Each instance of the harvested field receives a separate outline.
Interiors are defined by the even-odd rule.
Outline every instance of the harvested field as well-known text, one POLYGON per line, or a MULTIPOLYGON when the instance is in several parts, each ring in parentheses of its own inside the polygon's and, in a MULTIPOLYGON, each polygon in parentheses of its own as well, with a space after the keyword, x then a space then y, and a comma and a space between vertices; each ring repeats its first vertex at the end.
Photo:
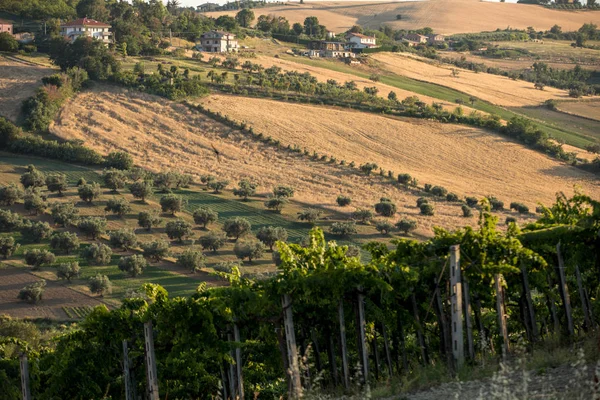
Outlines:
POLYGON ((297 144, 320 153, 333 155, 338 159, 353 160, 358 163, 375 162, 386 170, 410 174, 418 178, 421 183, 439 184, 461 195, 481 196, 492 194, 508 201, 522 201, 533 207, 538 200, 547 203, 552 201, 557 191, 571 192, 573 185, 578 184, 587 192, 594 195, 600 194, 600 187, 593 176, 509 141, 499 136, 474 128, 413 119, 395 119, 369 115, 357 112, 320 108, 313 106, 285 104, 269 100, 224 96, 212 96, 203 102, 209 109, 221 112, 239 121, 245 121, 257 131, 280 140, 284 145, 297 144))
POLYGON ((14 122, 16 122, 20 112, 22 101, 33 95, 35 91, 41 84, 41 78, 50 75, 56 71, 52 69, 11 60, 0 56, 0 116, 5 117, 14 122))
POLYGON ((62 307, 96 306, 104 304, 101 301, 71 289, 63 284, 47 280, 47 285, 41 302, 37 304, 31 304, 18 300, 17 297, 19 290, 28 285, 41 279, 23 268, 9 267, 3 265, 0 269, 0 315, 7 314, 15 318, 44 318, 64 320, 69 318, 62 307))
POLYGON ((600 121, 600 101, 589 101, 573 102, 563 102, 559 103, 557 108, 561 111, 583 117, 600 121))
POLYGON ((467 70, 457 68, 450 65, 428 62, 414 57, 400 54, 382 53, 373 54, 374 59, 381 63, 380 68, 395 74, 452 88, 497 105, 505 106, 518 107, 529 105, 538 105, 548 99, 568 99, 567 91, 549 87, 542 91, 535 89, 532 83, 518 80, 512 80, 506 77, 484 73, 477 73, 467 70), (452 68, 460 71, 457 77, 452 76, 452 68))

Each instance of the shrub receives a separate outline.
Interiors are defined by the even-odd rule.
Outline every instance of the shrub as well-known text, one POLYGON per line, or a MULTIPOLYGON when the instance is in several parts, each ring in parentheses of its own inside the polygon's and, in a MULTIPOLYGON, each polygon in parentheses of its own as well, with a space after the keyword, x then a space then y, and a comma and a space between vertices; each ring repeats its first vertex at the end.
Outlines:
POLYGON ((198 243, 202 246, 203 249, 210 249, 215 253, 225 244, 226 238, 225 233, 212 231, 206 235, 202 236, 198 239, 198 243))
POLYGON ((192 227, 193 226, 186 221, 182 219, 178 219, 174 221, 169 221, 166 225, 165 231, 166 231, 168 238, 176 240, 181 243, 185 237, 187 238, 193 235, 192 227))
POLYGON ((311 208, 307 208, 309 209, 305 209, 298 213, 298 219, 301 221, 305 221, 311 224, 313 224, 321 217, 322 213, 322 211, 317 209, 311 208))
POLYGON ((176 185, 177 181, 177 177, 176 173, 170 172, 162 172, 155 175, 153 183, 158 190, 163 193, 170 193, 172 188, 176 185))
POLYGON ((130 229, 121 229, 110 232, 109 241, 110 245, 115 248, 120 248, 126 251, 137 246, 137 238, 134 231, 130 229))
POLYGON ((405 173, 403 174, 399 174, 397 177, 397 178, 398 183, 405 185, 409 185, 410 184, 412 180, 412 176, 409 174, 405 173))
POLYGON ((375 209, 376 213, 385 217, 392 217, 396 212, 396 205, 387 199, 382 199, 379 203, 375 204, 375 209))
POLYGON ((103 171, 102 178, 105 186, 110 189, 115 193, 118 193, 118 190, 124 188, 126 183, 126 176, 124 172, 120 170, 112 168, 113 169, 106 169, 103 171))
POLYGON ((88 238, 95 239, 99 236, 104 234, 106 230, 106 226, 107 220, 101 217, 86 217, 79 220, 78 227, 88 238))
POLYGON ((15 204, 19 200, 23 198, 23 192, 18 186, 13 183, 0 187, 0 205, 5 206, 11 206, 15 204))
POLYGON ((143 273, 144 270, 147 266, 147 262, 143 255, 136 254, 131 256, 121 257, 118 263, 118 268, 132 277, 135 277, 143 273))
POLYGON ((128 201, 124 198, 114 198, 109 200, 108 200, 107 204, 104 211, 115 213, 120 217, 122 217, 128 213, 132 210, 132 208, 128 201))
POLYGON ((419 205, 421 215, 429 216, 433 216, 434 214, 434 207, 431 205, 427 203, 425 203, 420 206, 419 205))
POLYGON ((73 203, 69 202, 63 203, 55 203, 51 204, 51 215, 53 219, 54 223, 61 225, 66 227, 77 220, 79 211, 78 210, 73 203))
POLYGON ((277 213, 281 213, 281 212, 283 208, 288 202, 288 198, 286 197, 272 197, 265 201, 264 203, 265 207, 276 212, 277 213))
POLYGON ((335 222, 331 225, 330 230, 331 234, 338 236, 347 238, 357 233, 356 225, 352 220, 347 222, 335 222))
POLYGON ((344 207, 350 205, 352 200, 351 199, 350 197, 341 195, 337 197, 336 201, 337 203, 340 207, 344 207))
POLYGON ((181 267, 189 270, 193 273, 199 270, 205 266, 205 260, 206 258, 202 252, 191 249, 187 249, 177 257, 177 264, 181 267))
POLYGON ((360 247, 353 245, 348 245, 347 247, 346 254, 345 252, 346 257, 356 258, 360 258, 360 247))
POLYGON ((69 282, 71 282, 71 279, 80 276, 80 267, 77 261, 65 263, 60 264, 57 268, 56 274, 58 279, 65 279, 69 282))
POLYGON ((0 209, 0 231, 13 231, 20 228, 23 224, 23 220, 20 215, 9 210, 4 210, 0 209))
POLYGON ((265 245, 269 247, 270 251, 273 251, 273 247, 277 241, 285 242, 288 237, 287 229, 280 227, 267 226, 269 227, 261 227, 256 234, 257 239, 264 243, 265 245))
POLYGON ((45 177, 43 173, 39 171, 36 167, 31 164, 27 166, 27 172, 21 175, 20 180, 21 184, 26 188, 33 187, 41 187, 45 186, 45 177))
POLYGON ((461 207, 463 213, 463 217, 472 217, 472 209, 468 206, 463 204, 461 207))
POLYGON ((31 249, 24 252, 24 259, 26 264, 32 266, 34 270, 36 270, 43 266, 47 266, 53 264, 56 259, 55 255, 51 252, 47 250, 43 249, 31 249))
POLYGON ((32 214, 37 215, 43 213, 46 209, 48 205, 44 197, 40 195, 39 191, 34 191, 30 189, 25 192, 24 198, 24 209, 32 214))
POLYGON ((90 278, 88 284, 90 291, 94 294, 99 294, 101 298, 106 294, 110 294, 112 291, 112 284, 109 279, 106 275, 97 274, 96 276, 90 278))
POLYGON ((21 227, 21 232, 24 237, 31 241, 35 243, 40 243, 41 241, 49 238, 53 231, 53 230, 47 222, 37 221, 31 221, 27 220, 21 227))
POLYGON ((89 264, 96 265, 109 265, 111 261, 112 255, 113 253, 110 247, 104 244, 98 243, 94 243, 89 246, 83 249, 81 253, 81 257, 85 259, 89 264))
POLYGON ((90 204, 96 199, 100 196, 101 191, 100 190, 100 186, 94 182, 94 183, 82 185, 83 186, 78 187, 78 194, 82 201, 86 202, 90 204))
POLYGON ((170 254, 169 245, 168 241, 162 240, 157 240, 142 244, 143 252, 144 257, 148 258, 157 262, 166 257, 170 254))
POLYGON ((379 166, 375 163, 366 163, 360 166, 360 170, 367 175, 371 175, 372 171, 377 169, 378 167, 379 166))
POLYGON ((505 225, 507 225, 507 226, 511 223, 517 223, 517 222, 516 218, 509 216, 508 216, 505 221, 505 225))
POLYGON ((229 183, 228 181, 224 180, 219 181, 215 180, 207 183, 207 187, 212 190, 213 190, 213 193, 218 194, 222 192, 222 190, 226 188, 229 183))
POLYGON ((253 196, 256 192, 257 184, 247 179, 242 179, 238 184, 239 187, 233 190, 233 195, 240 197, 242 197, 244 201, 247 201, 249 196, 253 196))
POLYGON ((160 204, 163 212, 169 212, 174 216, 176 212, 180 212, 183 208, 184 202, 181 197, 173 194, 167 194, 169 195, 162 196, 160 200, 160 204))
POLYGON ((386 235, 390 233, 394 227, 394 225, 388 221, 385 220, 381 220, 376 222, 376 226, 375 227, 377 231, 384 235, 386 235))
POLYGON ((87 184, 87 180, 86 182, 85 178, 81 177, 82 178, 79 178, 76 184, 77 187, 83 186, 83 185, 87 184))
POLYGON ((416 203, 417 207, 421 207, 421 205, 426 204, 428 204, 428 199, 424 197, 421 197, 417 199, 416 203))
POLYGON ((66 175, 62 174, 54 173, 46 176, 45 181, 48 191, 53 192, 58 192, 59 196, 62 196, 64 191, 68 190, 67 178, 66 180, 66 175))
POLYGON ((527 206, 522 203, 516 202, 512 202, 510 205, 510 209, 513 210, 517 211, 520 214, 525 214, 529 213, 529 209, 528 206, 527 206))
POLYGON ((254 258, 255 259, 262 257, 265 250, 265 245, 259 240, 255 238, 248 238, 244 239, 241 239, 236 242, 233 250, 236 257, 243 260, 247 257, 250 264, 254 258))
POLYGON ((475 197, 466 197, 465 202, 466 200, 467 206, 472 207, 476 207, 478 204, 478 199, 475 197))
POLYGON ((19 44, 15 38, 13 37, 11 33, 7 32, 1 32, 0 35, 0 51, 12 52, 16 52, 19 48, 19 44))
POLYGON ((223 229, 228 237, 238 239, 242 236, 250 232, 251 228, 251 225, 249 221, 243 218, 235 217, 236 218, 229 219, 224 222, 223 229))
POLYGON ((496 211, 497 210, 503 210, 504 208, 504 203, 495 197, 491 196, 488 196, 487 198, 490 204, 492 210, 496 211))
POLYGON ((26 301, 30 303, 35 304, 41 301, 43 296, 44 290, 45 292, 46 281, 42 279, 42 280, 33 283, 26 286, 19 291, 17 298, 20 300, 26 301))
POLYGON ((158 214, 158 212, 154 211, 143 211, 138 214, 138 226, 144 228, 148 231, 151 231, 152 228, 158 226, 162 221, 158 214))
POLYGON ((424 191, 428 193, 432 191, 431 190, 433 186, 430 184, 425 184, 424 187, 424 191))
POLYGON ((105 158, 105 163, 108 168, 113 168, 119 170, 129 170, 133 168, 134 162, 132 157, 130 154, 123 152, 112 152, 105 158))
POLYGON ((459 196, 453 193, 448 193, 446 196, 446 200, 449 202, 456 202, 460 201, 459 196))
POLYGON ((431 188, 430 192, 434 195, 440 197, 446 197, 448 193, 447 189, 446 189, 443 187, 439 186, 435 186, 431 188))
POLYGON ((200 207, 195 210, 193 214, 194 222, 199 225, 202 225, 203 228, 206 229, 208 224, 216 222, 218 219, 218 213, 215 211, 207 207, 200 207))
POLYGON ((395 224, 395 225, 398 230, 406 235, 410 232, 415 230, 417 227, 417 222, 413 220, 405 218, 403 218, 395 224))
POLYGON ((371 221, 373 217, 373 213, 371 210, 365 209, 356 209, 352 214, 352 219, 360 221, 363 224, 367 224, 371 221))
POLYGON ((290 187, 291 186, 278 185, 273 188, 273 194, 275 197, 286 198, 290 198, 294 196, 294 192, 295 192, 294 188, 290 187))
POLYGON ((79 239, 75 233, 69 232, 54 232, 50 239, 50 248, 58 252, 62 252, 68 254, 78 249, 80 245, 79 239))

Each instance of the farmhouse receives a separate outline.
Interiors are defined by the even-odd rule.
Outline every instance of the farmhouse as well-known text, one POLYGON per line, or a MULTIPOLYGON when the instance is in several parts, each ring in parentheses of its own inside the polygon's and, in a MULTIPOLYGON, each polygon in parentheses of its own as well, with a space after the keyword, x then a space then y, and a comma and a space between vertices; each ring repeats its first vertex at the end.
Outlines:
POLYGON ((311 41, 309 45, 309 56, 314 57, 344 58, 354 57, 354 53, 346 49, 346 43, 341 42, 325 41, 311 41))
POLYGON ((202 51, 209 52, 223 53, 226 52, 237 52, 239 49, 239 45, 234 34, 227 32, 214 30, 205 33, 200 36, 200 46, 196 48, 202 51))
POLYGON ((445 37, 443 35, 437 34, 432 34, 427 36, 427 42, 430 44, 435 45, 443 43, 445 41, 445 37))
POLYGON ((349 33, 346 35, 346 39, 349 43, 348 47, 352 49, 358 49, 371 48, 376 47, 376 38, 357 33, 349 33))
POLYGON ((200 12, 206 12, 215 11, 221 6, 219 5, 220 4, 207 2, 197 6, 197 11, 200 12))
POLYGON ((0 19, 0 33, 3 32, 7 32, 11 34, 12 36, 13 32, 13 23, 10 21, 0 19))
POLYGON ((406 34, 403 38, 407 41, 417 43, 425 43, 428 41, 428 37, 424 35, 422 35, 415 33, 408 33, 410 34, 406 34))
POLYGON ((112 43, 112 34, 109 30, 112 26, 92 19, 85 18, 81 18, 61 25, 60 28, 61 35, 73 42, 78 38, 84 36, 91 37, 101 41, 106 44, 112 43))

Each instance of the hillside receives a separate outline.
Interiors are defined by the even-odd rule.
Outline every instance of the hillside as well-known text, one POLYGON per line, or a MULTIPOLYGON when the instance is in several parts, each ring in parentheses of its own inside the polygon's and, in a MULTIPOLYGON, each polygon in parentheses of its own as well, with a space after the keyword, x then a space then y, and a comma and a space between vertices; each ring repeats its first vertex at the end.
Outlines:
MULTIPOLYGON (((577 30, 581 25, 598 19, 599 12, 573 11, 562 11, 547 9, 540 6, 523 4, 491 2, 475 0, 431 0, 429 1, 387 2, 346 1, 342 2, 307 2, 301 5, 295 2, 256 11, 256 15, 273 14, 287 18, 291 24, 297 22, 302 23, 307 16, 316 16, 328 29, 337 33, 345 31, 355 24, 377 29, 384 23, 396 29, 417 29, 431 26, 437 33, 447 34, 488 31, 508 28, 524 29, 532 25, 538 30, 548 30, 559 21, 564 31, 577 30), (402 14, 401 21, 395 17, 402 14)), ((214 18, 220 15, 235 15, 235 11, 206 13, 214 18)))

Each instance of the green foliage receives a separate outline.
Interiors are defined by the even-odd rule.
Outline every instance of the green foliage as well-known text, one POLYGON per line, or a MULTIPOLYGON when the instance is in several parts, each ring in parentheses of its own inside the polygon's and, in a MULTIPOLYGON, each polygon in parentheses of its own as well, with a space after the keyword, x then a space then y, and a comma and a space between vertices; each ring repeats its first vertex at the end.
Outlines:
POLYGON ((162 220, 159 215, 157 211, 143 211, 138 214, 138 226, 146 229, 147 231, 151 231, 153 227, 155 227, 161 224, 162 220))
POLYGON ((80 273, 80 267, 78 261, 72 261, 74 262, 62 263, 57 267, 56 273, 58 279, 65 279, 70 283, 72 278, 79 277, 80 273))
POLYGON ((430 190, 431 193, 436 196, 441 197, 445 197, 448 195, 448 191, 446 188, 439 186, 433 186, 430 190))
POLYGON ((412 177, 410 174, 405 173, 403 174, 399 174, 397 177, 398 184, 399 183, 405 185, 409 185, 411 182, 413 178, 412 177))
POLYGON ((212 231, 206 235, 202 236, 198 239, 198 243, 201 245, 203 249, 207 249, 211 250, 215 253, 224 245, 226 241, 226 237, 225 233, 212 231))
POLYGON ((295 190, 292 187, 283 185, 278 185, 273 188, 273 195, 277 198, 292 198, 294 195, 295 190))
POLYGON ((19 200, 23 198, 23 192, 15 183, 11 183, 7 185, 0 186, 0 205, 5 206, 11 206, 15 204, 19 200))
POLYGON ((260 228, 256 234, 256 238, 266 245, 270 251, 273 251, 273 247, 277 241, 284 242, 287 240, 288 236, 286 229, 281 227, 266 226, 260 228))
POLYGON ((51 210, 51 215, 53 219, 54 223, 61 225, 65 227, 73 223, 77 220, 79 211, 72 202, 61 202, 59 203, 52 203, 50 208, 51 210))
POLYGON ((227 186, 229 182, 225 180, 214 180, 207 183, 207 187, 212 190, 213 190, 213 193, 217 194, 222 192, 227 186))
POLYGON ((21 232, 23 236, 34 243, 38 243, 49 238, 53 232, 53 230, 47 222, 39 221, 34 221, 26 220, 21 227, 21 232))
POLYGON ((111 169, 122 170, 130 170, 134 167, 134 162, 133 157, 129 154, 125 152, 112 152, 108 154, 105 160, 106 166, 111 169))
POLYGON ((132 208, 128 201, 124 198, 113 198, 108 200, 104 210, 116 214, 120 217, 122 217, 131 212, 132 208))
POLYGON ((209 224, 214 223, 218 220, 218 213, 210 208, 208 207, 198 207, 193 213, 194 222, 199 225, 203 225, 202 226, 205 230, 209 224))
POLYGON ((417 222, 413 220, 405 218, 403 218, 395 224, 396 228, 405 235, 406 235, 410 232, 415 230, 417 227, 417 222))
POLYGON ((132 193, 133 197, 140 199, 145 203, 146 198, 153 194, 153 185, 151 181, 141 180, 132 183, 129 187, 130 192, 132 193))
POLYGON ((337 204, 341 207, 344 207, 350 205, 352 201, 350 197, 341 195, 339 195, 336 200, 337 204))
POLYGON ((434 215, 434 207, 428 203, 424 203, 419 206, 420 212, 421 215, 430 216, 434 215))
POLYGON ((102 217, 89 217, 89 216, 80 219, 77 225, 79 230, 85 235, 89 238, 93 239, 97 238, 105 233, 106 229, 107 220, 102 217))
POLYGON ((0 209, 0 231, 6 231, 10 232, 20 228, 23 224, 23 219, 20 215, 9 210, 4 210, 0 209))
POLYGON ((118 263, 118 268, 132 277, 135 277, 143 273, 144 270, 147 266, 147 262, 143 255, 136 254, 136 255, 121 257, 118 263))
POLYGON ((363 224, 367 224, 371 221, 373 217, 373 213, 371 210, 365 209, 356 209, 352 214, 352 219, 359 221, 363 224))
POLYGON ((110 294, 112 291, 112 284, 109 279, 106 275, 97 274, 96 276, 90 278, 88 282, 88 287, 93 294, 97 294, 102 297, 106 294, 110 294))
POLYGON ((110 189, 115 193, 118 193, 119 189, 125 188, 126 178, 126 174, 121 170, 112 168, 110 169, 105 169, 103 172, 102 177, 104 184, 104 186, 110 189))
POLYGON ((100 41, 94 40, 90 37, 82 36, 71 43, 60 35, 50 40, 50 46, 49 53, 50 59, 64 71, 74 67, 78 67, 86 71, 90 79, 95 80, 104 80, 120 70, 120 65, 108 48, 100 41))
POLYGON ((378 220, 380 221, 376 221, 376 223, 375 227, 377 231, 384 235, 387 235, 393 230, 394 226, 393 224, 386 220, 378 220))
POLYGON ((0 51, 12 52, 16 52, 19 48, 19 44, 16 40, 11 34, 12 33, 5 32, 1 32, 0 35, 0 51))
POLYGON ((266 201, 264 203, 265 207, 278 213, 282 213, 281 212, 283 208, 289 201, 287 197, 271 197, 266 201))
POLYGON ((510 209, 513 210, 517 211, 520 214, 525 214, 529 213, 529 207, 522 203, 516 202, 512 202, 510 205, 510 209))
POLYGON ((366 174, 367 175, 371 175, 372 171, 377 169, 378 168, 379 168, 377 164, 375 163, 366 163, 360 166, 360 170, 366 174))
POLYGON ((16 243, 15 239, 12 237, 0 237, 0 254, 4 257, 2 258, 6 259, 12 255, 20 246, 20 244, 16 243))
POLYGON ((54 173, 46 176, 45 181, 48 191, 53 192, 57 192, 61 197, 63 194, 63 192, 67 190, 68 186, 65 174, 54 173))
POLYGON ((100 243, 92 243, 92 244, 84 248, 81 253, 81 257, 85 259, 89 264, 96 265, 109 265, 111 261, 113 252, 110 247, 104 244, 100 243))
POLYGON ((466 200, 467 206, 472 207, 476 207, 479 203, 478 199, 475 197, 466 197, 465 202, 466 200))
POLYGON ((40 194, 39 190, 33 190, 30 188, 25 192, 24 199, 24 209, 34 215, 42 214, 47 208, 48 204, 45 197, 40 194))
POLYGON ((135 232, 131 229, 124 228, 116 231, 111 231, 109 237, 109 242, 112 247, 121 249, 125 251, 136 247, 138 242, 135 232))
POLYGON ((352 221, 345 222, 335 222, 331 225, 330 229, 330 233, 337 236, 348 238, 357 233, 356 224, 352 221))
POLYGON ((155 240, 155 241, 144 243, 141 246, 143 250, 143 255, 147 258, 156 262, 157 262, 166 257, 170 254, 169 245, 168 241, 162 240, 155 240))
POLYGON ((80 243, 78 238, 75 233, 64 231, 66 232, 54 232, 50 239, 50 248, 56 252, 60 252, 62 253, 69 254, 75 251, 79 248, 80 243))
POLYGON ((182 219, 176 219, 178 220, 168 222, 165 229, 167 236, 171 239, 177 240, 179 243, 183 242, 183 239, 193 236, 192 225, 186 221, 182 219))
POLYGON ((236 257, 242 260, 248 257, 248 261, 251 263, 253 259, 258 259, 262 256, 266 248, 262 241, 255 238, 244 238, 236 241, 234 248, 234 253, 236 257))
POLYGON ((488 196, 487 199, 490 205, 492 210, 495 211, 503 210, 504 208, 504 203, 495 197, 493 196, 488 196))
POLYGON ((42 279, 26 286, 19 291, 17 298, 24 301, 34 304, 38 303, 42 300, 46 285, 46 281, 42 279))
POLYGON ((395 203, 392 202, 388 199, 386 199, 382 198, 380 202, 376 204, 375 205, 375 209, 376 213, 385 217, 391 217, 395 215, 397 209, 395 203))
POLYGON ((100 185, 94 182, 92 183, 83 185, 78 187, 78 194, 82 201, 86 202, 86 203, 90 204, 100 196, 101 190, 100 185))
POLYGON ((183 268, 190 270, 192 273, 198 271, 204 267, 206 258, 202 252, 191 249, 187 249, 177 256, 177 265, 183 268))
POLYGON ((171 215, 175 215, 176 212, 180 212, 183 208, 185 203, 181 197, 177 195, 173 194, 167 194, 169 195, 161 196, 160 203, 162 211, 171 213, 171 215))
POLYGON ((318 209, 311 208, 307 208, 298 213, 298 219, 301 221, 305 221, 311 224, 313 224, 321 217, 322 213, 322 211, 318 209))
POLYGON ((245 235, 251 231, 251 225, 249 221, 243 218, 239 217, 235 217, 224 221, 223 229, 227 236, 228 237, 236 239, 236 240, 245 235))
POLYGON ((457 194, 453 193, 448 193, 446 196, 446 200, 449 202, 459 202, 460 200, 459 196, 457 194))
POLYGON ((42 188, 45 184, 45 175, 34 166, 30 164, 27 167, 27 172, 20 176, 20 182, 26 189, 31 187, 36 188, 42 188))
POLYGON ((248 197, 252 196, 256 193, 256 189, 258 185, 256 183, 252 182, 248 179, 242 179, 238 184, 239 187, 234 189, 233 192, 234 196, 242 197, 244 201, 248 200, 248 197))
POLYGON ((511 216, 507 216, 505 220, 505 225, 510 225, 512 223, 517 223, 517 219, 516 218, 511 216))
POLYGON ((472 217, 473 213, 472 214, 472 209, 468 206, 463 204, 461 207, 461 209, 463 213, 463 217, 467 218, 468 217, 472 217))

